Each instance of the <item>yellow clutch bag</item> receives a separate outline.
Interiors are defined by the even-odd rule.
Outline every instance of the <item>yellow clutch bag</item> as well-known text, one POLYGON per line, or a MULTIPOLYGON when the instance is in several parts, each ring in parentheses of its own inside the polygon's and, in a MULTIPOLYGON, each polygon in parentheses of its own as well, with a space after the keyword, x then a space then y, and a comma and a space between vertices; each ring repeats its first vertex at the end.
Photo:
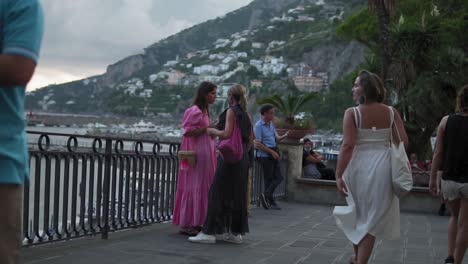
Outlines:
POLYGON ((181 164, 187 163, 192 167, 194 167, 196 164, 196 155, 195 151, 179 151, 178 153, 178 157, 181 164))

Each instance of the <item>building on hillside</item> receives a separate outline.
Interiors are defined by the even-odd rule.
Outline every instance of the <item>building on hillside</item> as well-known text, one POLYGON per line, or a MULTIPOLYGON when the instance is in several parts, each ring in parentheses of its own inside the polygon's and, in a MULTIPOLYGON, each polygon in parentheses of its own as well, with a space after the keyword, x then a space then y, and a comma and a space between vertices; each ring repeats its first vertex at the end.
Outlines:
POLYGON ((222 63, 225 64, 230 64, 230 63, 235 61, 236 59, 237 61, 237 57, 232 56, 228 56, 222 60, 222 63))
POLYGON ((177 70, 173 70, 168 73, 167 83, 171 85, 180 85, 181 83, 182 77, 183 79, 186 75, 186 74, 182 72, 177 70))
POLYGON ((190 59, 198 55, 196 51, 192 52, 190 52, 186 54, 186 59, 190 59))
POLYGON ((336 15, 333 16, 328 19, 331 21, 332 21, 336 19, 337 20, 342 21, 343 19, 344 11, 341 11, 340 14, 336 15))
POLYGON ((252 48, 259 49, 263 48, 264 46, 264 44, 260 42, 253 42, 252 44, 252 48))
POLYGON ((261 60, 257 60, 254 59, 250 60, 249 64, 252 66, 256 67, 258 69, 256 70, 262 71, 263 65, 263 61, 261 60))
POLYGON ((238 52, 237 54, 237 58, 247 58, 248 56, 247 52, 238 52))
POLYGON ((224 53, 217 53, 215 54, 210 54, 209 57, 210 60, 221 60, 225 58, 226 58, 226 54, 224 53))
POLYGON ((262 70, 261 70, 264 75, 273 74, 279 74, 284 70, 287 68, 287 64, 279 63, 268 63, 270 64, 265 63, 263 66, 262 70))
POLYGON ((200 75, 199 78, 199 82, 208 81, 213 83, 217 83, 222 79, 219 76, 211 75, 200 75))
POLYGON ((144 89, 141 93, 140 91, 139 97, 144 98, 151 98, 153 90, 152 92, 152 89, 144 89))
POLYGON ((220 98, 227 98, 228 89, 237 83, 222 83, 217 86, 217 96, 220 98))
POLYGON ((316 76, 323 79, 324 81, 324 88, 328 89, 329 85, 329 76, 328 72, 318 72, 314 75, 316 76))
POLYGON ((297 20, 297 21, 310 22, 315 21, 315 18, 308 16, 300 15, 297 20))
POLYGON ((162 80, 167 78, 169 74, 170 73, 166 71, 162 71, 155 74, 151 74, 148 78, 150 83, 152 83, 157 80, 162 80))
POLYGON ((174 66, 178 64, 179 62, 179 56, 177 55, 175 60, 171 60, 167 61, 164 65, 166 67, 174 66))
POLYGON ((223 48, 230 44, 231 42, 231 40, 227 39, 217 39, 214 44, 215 45, 215 49, 219 48, 223 48))
POLYGON ((135 96, 136 94, 137 87, 133 85, 128 86, 124 91, 124 95, 125 94, 132 96, 135 96))
POLYGON ((194 67, 193 73, 196 74, 200 74, 198 75, 205 74, 211 74, 216 75, 218 74, 220 70, 219 67, 212 65, 202 65, 200 66, 194 67))
POLYGON ((314 76, 315 72, 315 69, 311 66, 305 63, 298 63, 300 64, 295 64, 290 66, 287 70, 288 74, 290 78, 293 78, 297 76, 314 76))
POLYGON ((255 79, 250 81, 250 86, 253 88, 259 88, 263 87, 263 82, 264 81, 255 79))
POLYGON ((187 86, 191 86, 198 85, 199 81, 199 76, 195 75, 187 75, 180 81, 181 85, 187 86))
POLYGON ((268 50, 278 47, 282 46, 287 43, 284 41, 271 41, 268 46, 268 50))
POLYGON ((235 39, 232 44, 231 47, 232 48, 236 48, 243 42, 247 41, 247 39, 243 37, 237 39, 235 39))
POLYGON ((224 72, 228 70, 230 66, 228 65, 230 64, 223 63, 218 65, 219 71, 220 72, 224 72))
POLYGON ((286 14, 283 14, 282 17, 275 17, 269 20, 274 23, 275 22, 290 22, 294 20, 294 18, 289 16, 286 16, 286 14))
POLYGON ((307 92, 319 92, 326 87, 323 79, 319 77, 309 76, 297 76, 293 78, 295 85, 300 91, 307 92))

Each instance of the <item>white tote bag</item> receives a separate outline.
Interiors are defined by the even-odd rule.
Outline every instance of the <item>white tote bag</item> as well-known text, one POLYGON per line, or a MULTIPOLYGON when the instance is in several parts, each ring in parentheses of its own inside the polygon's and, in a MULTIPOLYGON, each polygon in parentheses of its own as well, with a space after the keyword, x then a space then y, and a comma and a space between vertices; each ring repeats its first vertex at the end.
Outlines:
POLYGON ((398 136, 399 142, 396 146, 393 141, 393 136, 391 133, 391 158, 392 180, 393 190, 396 195, 400 198, 404 196, 409 192, 410 192, 413 186, 413 182, 410 164, 402 141, 397 127, 394 124, 394 113, 392 108, 390 107, 391 112, 392 110, 392 123, 391 129, 392 131, 394 126, 398 136))

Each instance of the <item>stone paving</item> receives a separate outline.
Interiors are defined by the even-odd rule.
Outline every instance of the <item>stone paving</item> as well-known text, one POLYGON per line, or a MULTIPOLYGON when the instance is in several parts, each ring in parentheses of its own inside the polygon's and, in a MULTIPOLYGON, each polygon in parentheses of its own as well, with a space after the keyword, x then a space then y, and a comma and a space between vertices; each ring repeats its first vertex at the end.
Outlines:
MULTIPOLYGON (((352 247, 342 232, 338 230, 331 215, 332 207, 315 205, 287 203, 280 203, 284 210, 276 211, 253 207, 249 221, 251 232, 245 238, 245 242, 239 245, 220 242, 210 245, 189 243, 186 236, 178 234, 178 229, 168 223, 158 224, 109 234, 109 240, 102 240, 97 236, 22 249, 25 264, 55 264, 60 263, 73 264, 77 263, 89 264, 98 263, 102 264, 179 263, 189 264, 204 263, 279 264, 298 263, 303 264, 312 263, 316 264, 327 263, 347 263, 352 253, 352 247)), ((446 235, 448 216, 403 213, 401 217, 401 238, 397 240, 377 240, 370 263, 382 264, 393 263, 418 264, 443 263, 446 256, 447 239, 446 235)))

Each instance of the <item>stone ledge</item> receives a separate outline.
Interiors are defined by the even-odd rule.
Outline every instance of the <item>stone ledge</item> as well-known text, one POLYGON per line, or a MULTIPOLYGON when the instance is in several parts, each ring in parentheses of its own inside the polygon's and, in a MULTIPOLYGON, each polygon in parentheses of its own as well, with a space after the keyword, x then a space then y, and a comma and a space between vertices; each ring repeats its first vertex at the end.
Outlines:
MULTIPOLYGON (((293 182, 293 190, 290 190, 290 194, 294 201, 308 203, 334 205, 342 205, 346 203, 343 197, 338 192, 336 188, 336 181, 302 178, 296 178, 293 182)), ((400 200, 400 207, 402 211, 425 213, 429 213, 433 214, 436 213, 440 205, 440 199, 431 195, 428 188, 424 187, 413 187, 411 192, 400 200)))
MULTIPOLYGON (((298 178, 294 180, 299 183, 301 183, 315 185, 334 186, 336 186, 336 181, 330 180, 315 179, 307 178, 298 178)), ((411 191, 411 193, 425 193, 430 194, 429 188, 427 187, 413 187, 411 191)))
POLYGON ((295 181, 299 183, 309 184, 314 185, 319 185, 332 186, 336 186, 336 181, 330 180, 313 179, 309 178, 297 178, 295 181))

